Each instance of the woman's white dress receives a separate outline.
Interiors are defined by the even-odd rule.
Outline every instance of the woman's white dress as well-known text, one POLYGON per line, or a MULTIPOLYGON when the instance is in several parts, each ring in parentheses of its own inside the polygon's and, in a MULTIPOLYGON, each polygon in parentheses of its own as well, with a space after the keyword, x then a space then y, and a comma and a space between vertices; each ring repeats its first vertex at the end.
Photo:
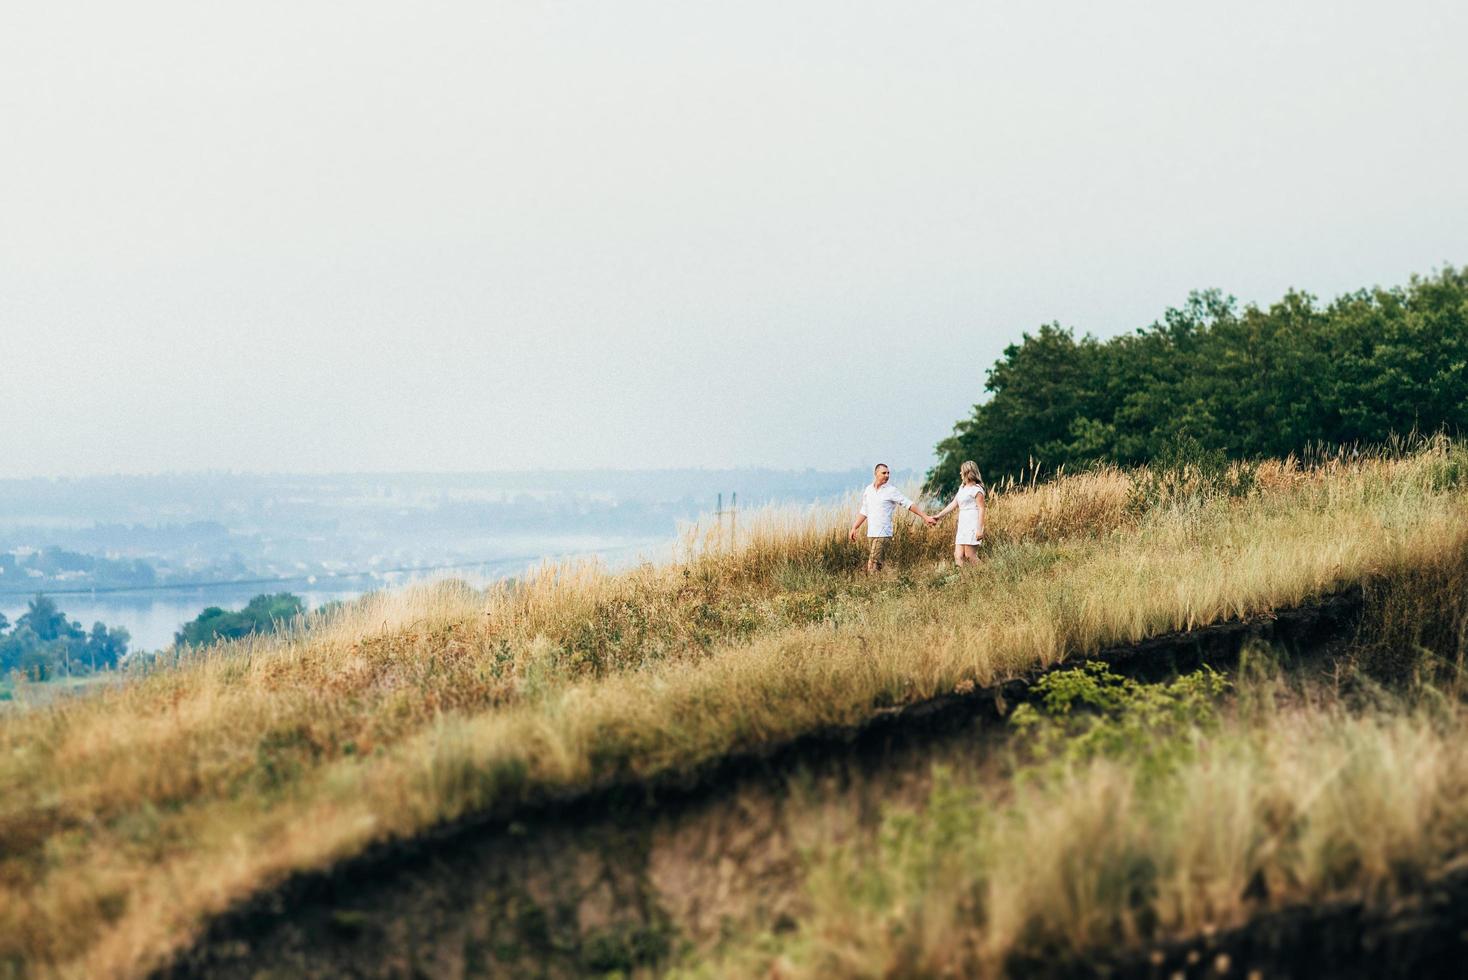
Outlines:
POLYGON ((975 545, 979 544, 980 517, 977 498, 985 493, 981 483, 980 485, 963 485, 958 491, 956 497, 958 504, 958 519, 955 544, 966 545, 975 545))

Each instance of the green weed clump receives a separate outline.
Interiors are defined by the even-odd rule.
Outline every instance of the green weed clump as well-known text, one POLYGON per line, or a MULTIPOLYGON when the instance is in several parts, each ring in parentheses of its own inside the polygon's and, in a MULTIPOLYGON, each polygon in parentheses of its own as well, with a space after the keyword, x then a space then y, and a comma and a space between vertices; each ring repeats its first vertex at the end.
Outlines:
POLYGON ((1210 731, 1216 724, 1218 700, 1231 686, 1225 678, 1207 666, 1164 684, 1147 684, 1117 674, 1104 663, 1092 662, 1081 667, 1044 674, 1033 688, 1034 701, 1017 706, 1009 721, 1033 766, 1068 767, 1097 758, 1124 759, 1145 773, 1162 775, 1186 760, 1195 746, 1193 736, 1210 731))

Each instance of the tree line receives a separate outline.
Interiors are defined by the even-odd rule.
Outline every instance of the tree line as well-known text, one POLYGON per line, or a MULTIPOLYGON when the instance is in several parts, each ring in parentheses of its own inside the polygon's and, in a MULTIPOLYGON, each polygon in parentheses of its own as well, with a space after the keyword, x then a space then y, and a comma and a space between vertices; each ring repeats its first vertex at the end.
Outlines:
MULTIPOLYGON (((17 672, 33 682, 87 675, 119 667, 129 651, 130 633, 124 628, 97 622, 87 631, 79 621, 71 621, 52 598, 38 593, 13 625, 0 613, 0 680, 17 672)), ((174 635, 177 645, 203 646, 256 633, 272 633, 308 611, 304 601, 291 592, 255 595, 243 609, 235 611, 209 606, 174 635)), ((151 655, 135 654, 133 659, 152 660, 151 655)), ((317 611, 326 611, 332 603, 317 611)))
POLYGON ((957 486, 960 462, 974 458, 990 481, 1031 471, 1082 467, 1101 461, 1125 465, 1145 462, 1182 439, 1235 459, 1281 456, 1319 444, 1377 443, 1414 431, 1468 431, 1468 270, 1449 266, 1434 275, 1412 278, 1406 287, 1361 289, 1324 305, 1307 292, 1291 291, 1270 307, 1244 306, 1214 290, 1197 292, 1154 324, 1104 342, 1051 322, 1011 345, 988 371, 984 387, 989 396, 937 446, 939 460, 927 476, 930 489, 945 493, 957 486))
POLYGON ((305 602, 291 592, 255 595, 240 611, 231 611, 215 606, 208 607, 175 634, 175 642, 179 645, 203 646, 223 640, 240 638, 253 633, 273 633, 281 624, 287 624, 307 611, 305 602))
POLYGON ((0 677, 19 672, 32 680, 41 681, 70 676, 81 676, 116 667, 127 652, 130 635, 126 629, 97 622, 88 631, 79 622, 69 620, 52 599, 40 594, 28 602, 26 612, 20 615, 12 626, 4 615, 0 613, 0 677))

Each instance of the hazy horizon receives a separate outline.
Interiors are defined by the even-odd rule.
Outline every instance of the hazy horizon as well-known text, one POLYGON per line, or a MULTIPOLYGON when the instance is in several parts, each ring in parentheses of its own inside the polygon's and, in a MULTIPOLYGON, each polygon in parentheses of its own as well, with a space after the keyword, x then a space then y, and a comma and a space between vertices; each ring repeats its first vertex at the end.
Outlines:
POLYGON ((550 561, 594 558, 610 568, 641 560, 664 560, 678 550, 687 526, 725 521, 712 512, 736 505, 745 521, 761 510, 843 499, 854 509, 867 470, 745 470, 670 470, 456 474, 241 474, 0 478, 0 615, 15 623, 38 592, 53 597, 69 617, 129 629, 136 649, 167 645, 181 625, 209 605, 241 607, 256 594, 287 591, 303 595, 311 605, 448 576, 483 585, 550 561))
MULTIPOLYGON (((599 466, 582 468, 538 467, 501 467, 477 470, 427 469, 417 470, 270 470, 190 469, 147 471, 112 471, 76 474, 41 474, 18 476, 0 471, 0 482, 47 481, 76 481, 118 479, 241 477, 266 479, 296 477, 323 479, 336 476, 354 478, 387 477, 490 477, 501 474, 510 476, 602 474, 616 475, 756 473, 842 475, 853 472, 861 467, 788 467, 748 465, 744 466, 655 466, 633 467, 599 466)), ((932 453, 922 466, 897 463, 892 464, 893 475, 906 473, 921 475, 928 467, 932 453)))
POLYGON ((147 0, 136 4, 41 4, 8 12, 0 36, 0 107, 8 142, 0 161, 0 318, 6 374, 0 392, 0 477, 199 473, 452 473, 760 467, 838 471, 884 462, 925 470, 936 445, 981 396, 984 370, 1023 333, 1051 320, 1104 338, 1147 325, 1200 288, 1267 305, 1293 286, 1326 298, 1468 261, 1468 127, 1457 124, 1468 83, 1468 7, 1434 0, 1398 4, 1246 2, 1208 10, 1158 2, 991 7, 934 3, 666 4, 272 3, 236 8, 147 0))

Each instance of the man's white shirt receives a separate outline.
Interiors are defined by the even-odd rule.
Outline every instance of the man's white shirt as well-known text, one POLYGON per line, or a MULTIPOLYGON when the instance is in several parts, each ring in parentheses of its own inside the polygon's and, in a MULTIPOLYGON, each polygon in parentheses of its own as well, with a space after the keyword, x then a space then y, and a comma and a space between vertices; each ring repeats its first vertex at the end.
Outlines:
POLYGON ((864 489, 863 499, 859 513, 867 518, 868 538, 893 536, 893 515, 896 510, 906 509, 912 505, 912 501, 906 497, 889 482, 879 489, 870 484, 864 489))

